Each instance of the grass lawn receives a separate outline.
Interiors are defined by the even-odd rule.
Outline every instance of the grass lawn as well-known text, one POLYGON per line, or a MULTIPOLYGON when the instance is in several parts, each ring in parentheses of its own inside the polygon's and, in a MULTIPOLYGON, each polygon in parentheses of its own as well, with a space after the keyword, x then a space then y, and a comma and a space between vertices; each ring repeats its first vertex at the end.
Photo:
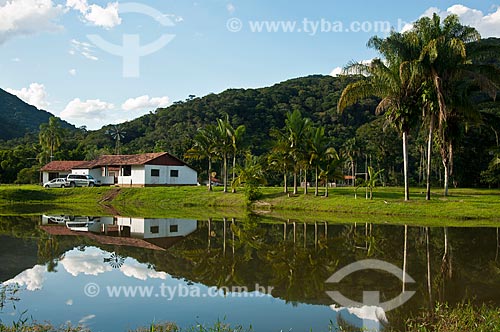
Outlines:
MULTIPOLYGON (((301 193, 290 197, 282 192, 282 188, 267 187, 262 189, 263 197, 250 207, 252 211, 266 216, 271 219, 295 219, 311 221, 397 223, 442 225, 444 223, 451 226, 500 226, 500 190, 476 189, 451 189, 449 197, 443 197, 440 190, 435 190, 431 201, 425 201, 424 190, 419 188, 412 189, 409 203, 404 201, 402 188, 389 187, 375 189, 373 200, 366 200, 363 189, 358 191, 356 200, 352 188, 331 188, 329 197, 314 197, 314 188, 311 188, 308 195, 301 193)), ((0 215, 17 214, 37 214, 48 211, 66 213, 95 215, 116 214, 153 217, 170 216, 200 218, 223 216, 242 217, 248 214, 245 197, 241 191, 235 194, 222 192, 222 187, 215 187, 213 192, 208 192, 206 187, 159 187, 137 188, 116 188, 112 187, 86 188, 45 189, 38 186, 12 186, 2 185, 0 189, 0 215)))

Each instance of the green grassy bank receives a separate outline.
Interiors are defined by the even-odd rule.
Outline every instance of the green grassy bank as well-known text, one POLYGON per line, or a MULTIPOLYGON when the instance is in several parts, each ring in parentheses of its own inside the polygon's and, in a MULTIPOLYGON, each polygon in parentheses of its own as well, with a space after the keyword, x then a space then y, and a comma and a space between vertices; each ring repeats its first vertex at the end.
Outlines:
MULTIPOLYGON (((500 315, 497 307, 484 305, 479 307, 473 306, 469 304, 460 304, 454 307, 449 307, 446 305, 437 305, 434 311, 422 311, 420 315, 406 320, 403 328, 395 328, 390 325, 384 328, 383 331, 392 332, 399 332, 403 331, 410 332, 460 332, 465 331, 500 332, 500 315)), ((171 322, 161 323, 153 323, 149 326, 143 327, 128 331, 131 332, 236 332, 255 331, 250 327, 244 327, 240 325, 232 326, 221 321, 218 321, 212 325, 206 325, 196 324, 186 328, 180 328, 176 324, 171 322)), ((26 320, 16 322, 12 325, 4 325, 0 321, 0 331, 13 332, 91 332, 91 329, 83 326, 74 326, 67 324, 60 327, 55 327, 46 322, 42 323, 34 322, 26 320)), ((369 331, 363 329, 354 327, 344 322, 336 326, 330 323, 328 328, 322 331, 327 332, 356 331, 369 331)))
MULTIPOLYGON (((353 220, 377 223, 442 224, 464 226, 500 225, 500 190, 470 189, 453 189, 450 196, 444 197, 436 190, 431 201, 426 201, 423 189, 412 189, 410 202, 404 202, 402 188, 376 188, 373 200, 365 200, 364 191, 358 191, 356 200, 353 188, 337 188, 330 190, 330 197, 314 196, 314 188, 307 194, 287 195, 282 192, 282 188, 268 188, 261 188, 263 194, 261 199, 249 207, 253 212, 264 215, 268 218, 289 219, 298 219, 306 221, 317 221, 348 222, 353 220)), ((36 186, 5 186, 0 186, 0 215, 23 214, 38 214, 47 211, 78 214, 116 214, 152 217, 184 217, 189 210, 189 217, 201 218, 223 216, 242 217, 248 214, 244 193, 223 193, 221 187, 216 187, 214 192, 208 192, 205 187, 172 187, 126 188, 103 187, 97 188, 47 189, 36 186)))

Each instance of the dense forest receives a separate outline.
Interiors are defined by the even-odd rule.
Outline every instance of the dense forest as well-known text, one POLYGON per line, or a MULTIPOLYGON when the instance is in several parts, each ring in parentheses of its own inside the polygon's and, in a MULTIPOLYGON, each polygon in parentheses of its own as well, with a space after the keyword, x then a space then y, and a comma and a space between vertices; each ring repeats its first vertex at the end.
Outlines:
MULTIPOLYGON (((386 115, 375 112, 381 99, 370 97, 359 100, 340 113, 338 109, 338 103, 345 88, 350 84, 364 79, 361 75, 342 75, 338 77, 315 75, 307 77, 292 79, 272 86, 258 89, 231 89, 218 94, 211 94, 203 97, 189 96, 185 101, 178 101, 169 107, 157 110, 134 120, 120 124, 106 126, 95 132, 59 123, 65 137, 48 152, 41 137, 26 121, 39 125, 40 111, 33 108, 29 113, 34 116, 23 115, 25 120, 9 127, 9 132, 1 126, 0 157, 0 183, 39 183, 38 169, 51 158, 55 160, 88 160, 102 154, 127 154, 158 151, 166 151, 181 158, 193 147, 194 140, 199 130, 226 118, 233 128, 243 125, 245 129, 241 147, 237 155, 237 164, 243 164, 246 152, 261 157, 261 163, 266 164, 268 155, 277 142, 273 132, 284 130, 287 117, 294 111, 299 111, 302 117, 310 120, 311 126, 324 129, 324 134, 330 147, 334 148, 342 162, 340 168, 343 174, 350 175, 353 170, 357 173, 365 173, 368 165, 381 172, 381 183, 385 185, 403 185, 403 161, 400 132, 388 120, 386 115), (19 133, 25 133, 23 137, 12 138, 12 127, 19 133)), ((495 101, 487 94, 476 89, 470 92, 471 99, 478 116, 473 120, 468 120, 456 128, 453 169, 450 185, 464 187, 498 186, 500 182, 500 168, 491 161, 499 154, 500 103, 495 101)), ((408 141, 409 174, 411 186, 425 186, 426 151, 428 132, 426 123, 417 121, 409 130, 408 141)), ((442 185, 444 169, 440 157, 439 144, 434 144, 431 179, 434 185, 442 185)), ((0 111, 2 118, 16 117, 20 101, 14 105, 3 95, 7 92, 0 91, 4 102, 0 111)), ((482 53, 471 61, 480 65, 500 65, 499 52, 486 56, 482 53)), ((500 48, 500 40, 493 38, 467 44, 468 49, 500 48)), ((283 177, 277 172, 264 167, 268 185, 283 185, 283 177)), ((199 171, 200 181, 207 178, 206 161, 192 159, 188 162, 199 171)), ((214 158, 212 169, 221 175, 222 158, 214 158)), ((313 170, 309 169, 309 179, 313 179, 313 170)), ((44 117, 44 122, 48 122, 48 117, 44 117)))

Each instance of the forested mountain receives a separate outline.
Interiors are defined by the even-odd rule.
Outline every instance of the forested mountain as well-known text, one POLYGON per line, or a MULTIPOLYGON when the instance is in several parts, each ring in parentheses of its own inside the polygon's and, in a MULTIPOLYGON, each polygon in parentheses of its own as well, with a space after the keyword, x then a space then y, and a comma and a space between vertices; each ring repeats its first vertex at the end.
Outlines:
MULTIPOLYGON (((87 131, 82 128, 66 134, 61 146, 54 155, 58 160, 81 159, 91 159, 102 153, 130 153, 167 151, 181 158, 193 146, 193 139, 199 128, 215 123, 227 115, 232 126, 246 125, 246 132, 244 137, 245 149, 258 156, 268 153, 273 143, 270 133, 272 129, 282 129, 285 125, 286 113, 299 109, 303 116, 312 120, 313 125, 323 127, 331 145, 346 158, 352 155, 362 173, 366 162, 376 169, 384 169, 384 183, 401 185, 402 173, 401 138, 387 122, 384 115, 376 115, 375 110, 378 100, 368 99, 352 106, 340 115, 337 110, 337 103, 344 88, 358 78, 350 76, 335 77, 316 75, 290 80, 268 87, 256 89, 230 89, 218 94, 212 94, 202 97, 190 96, 184 101, 175 102, 172 106, 157 110, 134 120, 114 126, 106 126, 96 131, 87 131), (117 129, 120 133, 119 147, 116 143, 117 129)), ((496 172, 485 174, 494 155, 499 152, 500 114, 500 103, 478 92, 474 98, 475 107, 482 115, 479 121, 467 124, 457 135, 459 143, 455 150, 453 182, 460 186, 476 186, 500 183, 500 175, 496 172), (487 176, 491 180, 481 183, 487 176)), ((26 132, 4 119, 6 114, 17 114, 14 110, 31 110, 31 114, 19 119, 22 112, 16 115, 17 123, 22 123, 23 128, 38 129, 39 124, 47 121, 50 114, 23 103, 18 98, 1 91, 2 100, 0 126, 16 128, 16 133, 26 132), (6 107, 8 101, 12 106, 6 107)), ((409 138, 411 185, 422 184, 423 178, 427 132, 425 124, 413 128, 409 138)), ((11 142, 6 143, 15 153, 0 150, 0 157, 16 159, 15 154, 24 156, 18 158, 17 165, 23 165, 23 158, 36 156, 41 147, 36 144, 37 136, 15 141, 15 149, 11 142)), ((0 182, 13 182, 18 171, 17 166, 9 168, 10 162, 2 162, 0 169, 0 182)), ((431 174, 436 182, 441 181, 442 167, 436 143, 431 174)), ((488 63, 500 63, 500 52, 474 61, 488 63)), ((500 47, 500 39, 487 39, 470 47, 480 47, 481 43, 500 47)), ((192 160, 191 164, 201 172, 205 170, 205 162, 192 160)), ((269 184, 277 184, 278 176, 269 184)), ((350 174, 346 168, 343 173, 350 174)), ((36 167, 35 160, 31 166, 36 167)))
MULTIPOLYGON (((39 128, 42 123, 47 123, 49 118, 55 115, 46 111, 37 109, 36 107, 28 104, 23 101, 16 96, 0 89, 0 140, 8 140, 25 136, 28 133, 38 132, 39 128)), ((62 121, 63 127, 68 128, 76 128, 65 121, 62 121)))
MULTIPOLYGON (((260 155, 267 151, 271 145, 269 133, 272 128, 282 129, 286 113, 298 109, 315 123, 326 127, 326 133, 332 140, 334 146, 340 147, 345 140, 353 136, 358 127, 374 119, 375 100, 369 100, 342 115, 337 112, 337 102, 343 89, 354 78, 344 77, 337 78, 320 75, 294 79, 269 87, 258 89, 231 89, 218 94, 211 94, 201 98, 192 96, 185 101, 176 103, 168 108, 162 109, 121 125, 125 133, 123 151, 134 152, 157 150, 166 150, 181 157, 191 146, 191 141, 198 128, 214 123, 227 114, 233 126, 246 125, 246 146, 255 154, 260 155)), ((88 134, 87 143, 102 146, 113 142, 106 132, 111 127, 105 127, 98 131, 88 134)))

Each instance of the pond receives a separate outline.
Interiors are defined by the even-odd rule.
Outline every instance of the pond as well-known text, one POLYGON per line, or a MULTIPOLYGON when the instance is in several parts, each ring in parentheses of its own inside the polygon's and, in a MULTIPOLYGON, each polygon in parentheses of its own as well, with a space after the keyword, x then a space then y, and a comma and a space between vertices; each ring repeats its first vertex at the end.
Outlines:
POLYGON ((68 322, 87 326, 93 331, 125 331, 156 322, 171 321, 182 327, 204 324, 210 325, 218 320, 235 325, 252 326, 254 331, 328 331, 330 327, 345 324, 378 331, 384 323, 398 328, 411 315, 433 307, 435 301, 454 303, 469 301, 500 306, 500 281, 499 232, 497 228, 434 228, 361 223, 331 224, 323 222, 303 223, 297 220, 267 219, 252 215, 244 220, 228 218, 203 220, 170 218, 155 219, 115 216, 44 215, 0 217, 0 281, 15 292, 14 299, 4 299, 0 313, 0 320, 7 325, 23 316, 39 321, 51 321, 55 326, 68 322))

